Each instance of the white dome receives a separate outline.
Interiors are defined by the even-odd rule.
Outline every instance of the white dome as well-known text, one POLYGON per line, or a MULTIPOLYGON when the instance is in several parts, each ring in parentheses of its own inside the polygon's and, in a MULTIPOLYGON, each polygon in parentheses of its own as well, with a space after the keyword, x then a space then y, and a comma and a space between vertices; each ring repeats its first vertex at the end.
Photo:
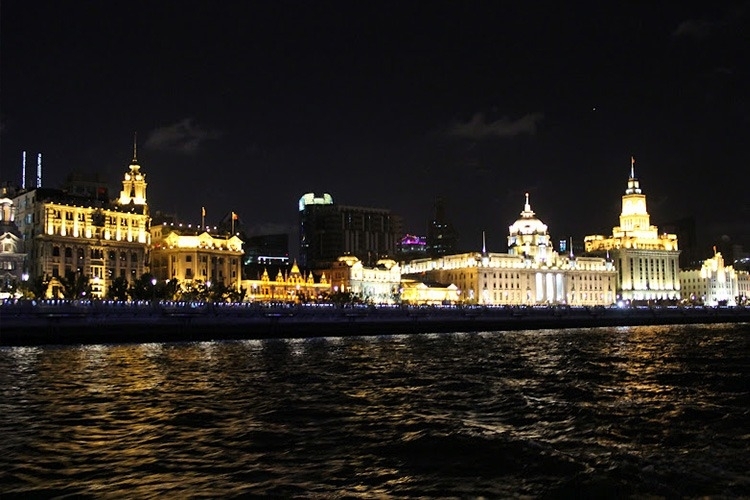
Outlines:
POLYGON ((510 236, 522 235, 547 234, 547 225, 537 218, 536 219, 535 214, 531 209, 528 198, 528 192, 526 195, 526 202, 520 218, 514 222, 514 224, 509 227, 510 236))

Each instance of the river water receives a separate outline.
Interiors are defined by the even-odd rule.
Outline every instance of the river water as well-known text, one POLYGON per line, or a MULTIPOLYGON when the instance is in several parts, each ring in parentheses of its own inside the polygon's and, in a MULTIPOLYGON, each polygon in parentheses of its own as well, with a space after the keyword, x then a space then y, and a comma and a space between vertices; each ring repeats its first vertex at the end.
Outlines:
POLYGON ((285 340, 0 348, 0 497, 171 498, 266 496, 320 498, 425 497, 537 497, 750 496, 750 324, 602 328, 285 340))

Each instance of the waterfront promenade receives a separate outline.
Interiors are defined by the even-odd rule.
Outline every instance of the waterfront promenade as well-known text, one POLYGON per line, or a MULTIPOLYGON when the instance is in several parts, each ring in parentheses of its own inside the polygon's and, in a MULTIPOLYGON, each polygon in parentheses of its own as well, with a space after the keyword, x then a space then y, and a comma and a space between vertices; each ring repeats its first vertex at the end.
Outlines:
POLYGON ((362 306, 306 305, 226 304, 167 302, 47 301, 9 301, 0 305, 0 345, 25 345, 216 340, 395 334, 586 327, 735 322, 750 322, 750 307, 640 307, 634 308, 570 307, 400 306, 362 306))

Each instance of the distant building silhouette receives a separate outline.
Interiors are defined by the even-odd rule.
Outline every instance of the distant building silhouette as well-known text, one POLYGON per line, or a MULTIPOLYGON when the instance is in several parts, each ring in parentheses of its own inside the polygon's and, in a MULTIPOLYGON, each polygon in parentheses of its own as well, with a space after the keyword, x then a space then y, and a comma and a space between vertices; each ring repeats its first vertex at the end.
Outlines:
POLYGON ((434 218, 429 222, 427 230, 427 255, 432 258, 444 255, 455 254, 458 240, 458 235, 453 225, 447 220, 445 212, 445 201, 440 196, 436 201, 434 208, 434 218))
POLYGON ((312 193, 307 193, 299 199, 300 245, 300 264, 303 269, 327 269, 342 256, 351 255, 357 257, 367 267, 373 266, 378 260, 395 256, 397 241, 401 234, 402 219, 387 209, 349 206, 335 204, 331 195, 326 193, 319 197, 312 193))
POLYGON ((701 266, 705 257, 699 254, 695 217, 690 216, 661 224, 662 232, 667 233, 676 234, 679 242, 681 252, 679 259, 680 268, 683 269, 701 266))
POLYGON ((256 235, 247 237, 244 242, 245 258, 245 264, 277 264, 286 267, 289 263, 289 234, 271 234, 269 235, 256 235))
POLYGON ((427 257, 427 250, 426 237, 406 234, 399 241, 397 245, 397 260, 401 262, 427 257))

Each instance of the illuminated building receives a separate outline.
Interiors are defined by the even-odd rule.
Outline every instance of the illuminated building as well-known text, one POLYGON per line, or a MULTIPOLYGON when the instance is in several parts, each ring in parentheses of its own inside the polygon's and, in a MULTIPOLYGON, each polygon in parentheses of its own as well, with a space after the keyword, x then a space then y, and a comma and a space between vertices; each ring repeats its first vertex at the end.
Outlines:
POLYGON ((122 193, 116 201, 107 200, 106 192, 91 193, 86 187, 78 190, 73 183, 65 189, 53 189, 39 187, 20 191, 13 200, 17 210, 16 222, 24 239, 30 278, 54 279, 81 274, 88 278, 94 297, 105 297, 113 279, 120 278, 132 281, 147 271, 150 238, 149 227, 150 221, 146 196, 145 174, 141 173, 134 150, 133 160, 124 176, 122 193))
POLYGON ((402 279, 401 283, 400 294, 401 302, 408 304, 423 305, 453 304, 459 301, 458 287, 454 284, 448 285, 430 282, 426 282, 410 279, 402 279))
POLYGON ((347 206, 335 204, 331 195, 327 193, 320 197, 308 192, 299 199, 300 241, 300 262, 302 267, 310 269, 327 269, 342 255, 354 255, 367 266, 374 265, 378 260, 395 256, 397 240, 401 231, 401 219, 386 209, 347 206))
POLYGON ((650 224, 650 217, 646 205, 646 197, 643 193, 634 172, 634 160, 631 158, 631 168, 626 190, 622 198, 622 209, 619 226, 614 227, 611 236, 593 235, 586 236, 584 240, 585 250, 588 254, 599 255, 609 254, 614 260, 617 271, 617 289, 621 299, 633 301, 664 300, 675 300, 680 298, 679 257, 678 241, 675 234, 659 233, 657 227, 650 224))
POLYGON ((680 270, 679 274, 681 286, 682 296, 691 302, 714 306, 721 304, 726 305, 736 305, 747 300, 747 289, 748 273, 744 271, 737 271, 731 266, 726 266, 721 252, 716 252, 713 257, 704 261, 700 269, 680 270))
POLYGON ((23 274, 25 254, 22 236, 14 220, 15 214, 13 200, 4 196, 8 194, 3 188, 3 192, 0 196, 0 298, 6 298, 10 296, 10 291, 16 288, 24 278, 23 274))
POLYGON ((527 193, 524 208, 519 219, 509 227, 508 254, 492 253, 486 251, 448 255, 431 259, 419 259, 406 263, 402 268, 402 276, 420 281, 443 283, 456 285, 460 302, 490 305, 506 304, 511 305, 562 304, 587 306, 612 304, 615 300, 616 272, 610 260, 598 257, 561 256, 551 248, 546 225, 536 217, 530 206, 527 193))
POLYGON ((279 269, 273 280, 265 269, 259 279, 246 279, 242 281, 242 286, 246 291, 244 300, 255 302, 281 301, 286 302, 301 302, 314 301, 327 295, 330 291, 330 286, 324 272, 317 283, 312 273, 303 274, 295 261, 288 273, 279 269))
POLYGON ((211 234, 204 228, 165 223, 153 226, 151 230, 152 243, 151 272, 157 280, 167 280, 176 279, 184 289, 200 284, 210 285, 220 283, 229 288, 240 290, 243 249, 239 236, 226 234, 221 235, 211 234))
POLYGON ((350 293, 366 301, 381 304, 390 304, 395 303, 398 296, 401 282, 401 269, 398 263, 390 259, 381 259, 372 267, 366 267, 360 260, 353 256, 342 256, 332 266, 329 271, 331 291, 350 293))

